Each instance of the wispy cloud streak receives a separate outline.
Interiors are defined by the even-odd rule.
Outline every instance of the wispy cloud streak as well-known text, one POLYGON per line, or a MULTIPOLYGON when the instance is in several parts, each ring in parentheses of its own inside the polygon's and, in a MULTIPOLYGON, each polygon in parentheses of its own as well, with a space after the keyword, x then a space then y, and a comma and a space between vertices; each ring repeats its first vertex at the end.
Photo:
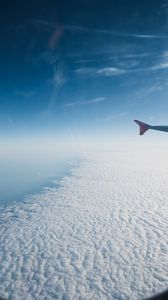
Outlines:
POLYGON ((124 74, 128 72, 128 70, 121 69, 119 68, 111 67, 107 67, 98 69, 94 68, 83 67, 75 70, 75 73, 82 76, 96 76, 94 77, 103 76, 107 77, 110 76, 115 76, 124 74))
POLYGON ((107 35, 110 35, 124 37, 130 37, 140 39, 168 39, 168 35, 164 35, 150 34, 141 34, 137 33, 123 32, 108 30, 99 29, 95 29, 84 27, 78 26, 66 25, 64 26, 65 30, 71 31, 84 32, 90 32, 107 35))
POLYGON ((122 69, 111 67, 105 67, 107 68, 103 68, 101 69, 96 72, 96 75, 105 76, 112 76, 124 74, 128 71, 122 69))
POLYGON ((165 63, 161 63, 152 67, 151 70, 156 70, 167 69, 168 67, 168 62, 163 62, 165 63))
POLYGON ((95 98, 88 100, 80 101, 76 101, 65 104, 64 107, 69 107, 81 105, 89 105, 98 103, 106 100, 106 98, 104 97, 98 97, 100 98, 95 98))
MULTIPOLYGON (((91 32, 100 34, 117 36, 124 37, 130 37, 140 39, 168 39, 168 35, 149 34, 144 34, 127 32, 123 32, 110 30, 102 29, 97 29, 81 26, 75 25, 71 25, 65 24, 64 26, 64 30, 67 31, 84 33, 91 32)), ((32 24, 39 28, 44 28, 45 30, 49 30, 53 29, 56 25, 55 23, 44 20, 37 19, 31 21, 32 24)))

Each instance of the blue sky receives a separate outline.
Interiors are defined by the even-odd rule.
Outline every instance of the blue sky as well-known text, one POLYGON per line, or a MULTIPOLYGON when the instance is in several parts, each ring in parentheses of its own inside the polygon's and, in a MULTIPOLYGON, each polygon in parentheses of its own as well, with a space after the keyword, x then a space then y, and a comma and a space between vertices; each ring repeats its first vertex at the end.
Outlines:
POLYGON ((168 124, 167 112, 168 108, 168 32, 167 28, 168 8, 166 1, 142 1, 138 3, 134 1, 68 1, 40 1, 35 4, 30 1, 24 5, 20 2, 13 3, 9 10, 9 5, 4 6, 1 13, 2 17, 0 61, 1 65, 0 112, 0 133, 1 139, 15 137, 24 138, 47 136, 67 140, 72 136, 87 140, 95 138, 99 140, 114 138, 132 138, 138 130, 131 120, 138 118, 151 124, 168 124))

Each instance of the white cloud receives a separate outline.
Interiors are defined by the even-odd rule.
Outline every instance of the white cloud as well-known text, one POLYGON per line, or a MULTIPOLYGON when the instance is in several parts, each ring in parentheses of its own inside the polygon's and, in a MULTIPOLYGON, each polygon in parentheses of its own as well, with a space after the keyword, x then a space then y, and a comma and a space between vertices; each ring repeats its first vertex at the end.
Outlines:
POLYGON ((142 299, 167 287, 168 276, 166 267, 168 247, 167 216, 168 204, 167 199, 168 189, 167 185, 168 171, 167 153, 163 154, 158 153, 154 154, 146 150, 142 152, 119 152, 90 154, 84 162, 73 172, 72 176, 63 178, 59 189, 46 188, 43 193, 28 197, 24 203, 17 203, 0 210, 0 266, 1 270, 0 297, 7 299, 93 299, 142 299))
POLYGON ((168 67, 168 51, 164 51, 162 54, 161 56, 160 54, 160 62, 159 62, 153 66, 152 65, 151 70, 156 70, 167 69, 168 67))
POLYGON ((163 57, 168 57, 168 51, 164 51, 163 53, 163 57))
POLYGON ((127 33, 124 35, 137 38, 148 39, 168 39, 168 35, 159 35, 145 34, 135 34, 127 33))
POLYGON ((107 67, 99 69, 94 68, 82 67, 83 68, 76 69, 75 72, 76 74, 84 76, 89 76, 93 77, 100 76, 110 77, 111 76, 116 76, 124 74, 128 72, 130 72, 129 71, 113 67, 107 67))
MULTIPOLYGON (((97 29, 86 27, 74 25, 70 25, 66 24, 68 25, 64 25, 64 30, 70 31, 73 32, 90 32, 102 34, 109 35, 119 36, 136 38, 145 39, 168 39, 168 35, 147 34, 143 34, 126 32, 109 30, 97 29)), ((49 20, 39 19, 34 19, 29 22, 38 28, 46 30, 50 30, 56 27, 57 23, 51 22, 47 21, 49 20)))
POLYGON ((80 32, 90 32, 107 35, 117 36, 126 37, 130 37, 140 39, 168 39, 168 35, 164 35, 150 34, 143 34, 127 32, 117 31, 109 30, 97 29, 93 29, 85 27, 77 26, 65 25, 64 28, 66 30, 80 32))
POLYGON ((138 39, 168 39, 168 35, 146 34, 142 34, 129 32, 117 31, 109 30, 97 29, 93 29, 85 27, 77 26, 66 25, 65 27, 64 25, 64 29, 69 31, 83 32, 91 32, 99 34, 108 35, 114 36, 127 37, 138 39))
POLYGON ((96 30, 95 28, 94 32, 111 35, 125 37, 129 37, 141 39, 168 39, 168 35, 164 35, 148 34, 142 34, 136 33, 124 32, 108 30, 96 30))
POLYGON ((115 76, 124 74, 127 72, 124 70, 112 67, 107 67, 106 68, 98 69, 100 70, 96 71, 96 74, 102 76, 108 76, 106 77, 111 76, 115 76))
POLYGON ((165 62, 158 64, 152 67, 151 70, 155 70, 166 69, 168 68, 168 62, 165 62))
POLYGON ((69 107, 81 105, 86 105, 95 104, 106 100, 106 98, 104 97, 97 97, 99 98, 95 98, 88 100, 78 101, 70 102, 64 105, 64 107, 69 107))

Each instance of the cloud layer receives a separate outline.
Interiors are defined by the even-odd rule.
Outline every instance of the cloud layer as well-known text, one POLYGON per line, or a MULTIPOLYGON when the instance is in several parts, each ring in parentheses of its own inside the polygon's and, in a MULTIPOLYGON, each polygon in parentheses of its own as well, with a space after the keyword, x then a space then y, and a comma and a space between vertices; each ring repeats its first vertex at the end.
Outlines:
POLYGON ((168 282, 167 267, 168 239, 167 226, 167 212, 168 208, 167 195, 168 191, 167 186, 168 173, 163 156, 153 155, 149 153, 144 153, 117 152, 107 153, 102 153, 89 155, 85 161, 74 171, 71 177, 66 177, 62 179, 60 188, 47 188, 40 194, 29 196, 25 202, 11 205, 0 211, 0 297, 16 299, 133 299, 141 299, 165 288, 168 282))

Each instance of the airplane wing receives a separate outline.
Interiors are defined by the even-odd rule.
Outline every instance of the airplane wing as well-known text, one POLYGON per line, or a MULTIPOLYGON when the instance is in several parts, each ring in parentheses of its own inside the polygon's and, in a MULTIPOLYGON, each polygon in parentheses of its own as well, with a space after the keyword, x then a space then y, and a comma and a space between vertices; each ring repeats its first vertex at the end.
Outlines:
POLYGON ((140 127, 140 135, 143 135, 149 128, 150 130, 150 125, 149 125, 138 120, 134 120, 140 127))

